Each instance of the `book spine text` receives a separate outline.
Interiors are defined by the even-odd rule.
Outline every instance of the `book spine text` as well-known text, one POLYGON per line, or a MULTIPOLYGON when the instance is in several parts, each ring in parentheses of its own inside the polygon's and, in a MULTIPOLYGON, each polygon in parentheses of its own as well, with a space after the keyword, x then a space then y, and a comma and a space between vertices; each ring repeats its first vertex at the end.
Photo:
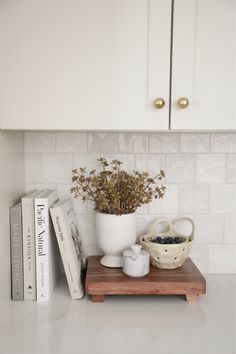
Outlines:
POLYGON ((22 212, 23 234, 23 242, 24 276, 24 300, 36 300, 36 280, 35 257, 35 231, 34 214, 33 197, 32 200, 26 202, 22 202, 22 212))
POLYGON ((46 201, 36 199, 35 206, 35 221, 36 243, 36 262, 37 284, 37 301, 49 301, 49 275, 48 262, 49 264, 48 255, 48 236, 49 238, 47 226, 48 220, 48 209, 46 201))
POLYGON ((21 210, 21 206, 17 206, 10 208, 10 223, 11 245, 11 273, 12 295, 12 300, 24 300, 24 295, 23 288, 24 290, 23 281, 23 256, 22 233, 21 210))
POLYGON ((71 298, 74 299, 83 298, 83 291, 81 281, 81 271, 76 265, 76 263, 73 257, 74 253, 73 246, 71 243, 71 235, 68 233, 69 231, 66 224, 63 209, 59 207, 60 208, 52 208, 51 211, 52 219, 55 232, 63 264, 68 284, 70 292, 71 298))

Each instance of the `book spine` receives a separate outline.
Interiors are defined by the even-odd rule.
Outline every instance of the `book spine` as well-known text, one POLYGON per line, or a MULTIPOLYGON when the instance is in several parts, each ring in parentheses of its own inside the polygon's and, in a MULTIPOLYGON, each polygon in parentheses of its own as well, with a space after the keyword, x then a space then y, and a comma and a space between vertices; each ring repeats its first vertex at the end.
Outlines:
POLYGON ((82 298, 84 294, 81 279, 81 269, 78 269, 77 264, 72 256, 76 256, 71 244, 71 235, 68 233, 69 231, 65 222, 65 217, 64 212, 62 208, 58 207, 59 208, 51 208, 50 210, 52 218, 53 224, 61 256, 66 276, 70 292, 71 298, 76 299, 82 298))
POLYGON ((24 300, 36 300, 36 280, 35 257, 35 234, 34 211, 34 202, 33 197, 25 201, 22 198, 22 220, 23 228, 22 226, 23 232, 23 249, 24 279, 24 300))
POLYGON ((11 208, 10 209, 10 224, 11 246, 11 274, 12 296, 12 300, 24 300, 24 293, 23 288, 24 290, 23 279, 23 256, 22 233, 21 210, 21 206, 16 206, 11 208))
POLYGON ((36 246, 36 263, 37 285, 37 301, 41 302, 49 300, 49 258, 48 260, 49 254, 49 229, 48 225, 49 221, 48 214, 48 209, 47 200, 42 198, 43 199, 39 199, 35 198, 35 224, 36 246))

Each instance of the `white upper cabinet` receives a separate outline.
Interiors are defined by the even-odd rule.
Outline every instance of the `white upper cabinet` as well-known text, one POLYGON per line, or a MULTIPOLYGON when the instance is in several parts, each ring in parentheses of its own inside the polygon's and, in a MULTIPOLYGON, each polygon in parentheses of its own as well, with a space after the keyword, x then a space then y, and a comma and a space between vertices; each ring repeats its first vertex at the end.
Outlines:
POLYGON ((231 0, 6 0, 0 2, 0 129, 109 130, 140 131, 175 130, 231 130, 236 128, 236 0, 231 0), (183 109, 177 103, 181 97, 186 97, 181 102, 183 109), (153 105, 158 97, 159 109, 153 105))
POLYGON ((171 0, 22 0, 0 1, 0 46, 1 50, 0 89, 1 98, 0 111, 2 129, 60 129, 117 130, 168 130, 168 110, 170 51, 171 0), (167 103, 161 111, 153 107, 153 100, 158 96, 163 97, 167 103))
POLYGON ((202 129, 223 129, 227 130, 236 129, 236 0, 175 0, 174 5, 173 40, 172 77, 171 129, 178 129, 182 130, 187 129, 195 130, 202 129), (183 109, 179 108, 177 104, 180 97, 186 97, 189 101, 189 106, 183 109))

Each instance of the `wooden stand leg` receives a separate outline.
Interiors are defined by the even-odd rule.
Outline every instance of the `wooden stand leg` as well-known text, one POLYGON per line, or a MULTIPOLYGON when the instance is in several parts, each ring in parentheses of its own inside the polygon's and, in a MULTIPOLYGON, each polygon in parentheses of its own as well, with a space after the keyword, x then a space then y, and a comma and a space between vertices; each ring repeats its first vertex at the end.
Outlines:
POLYGON ((103 295, 92 295, 92 301, 95 302, 104 302, 105 296, 103 295))
POLYGON ((199 295, 195 294, 197 295, 187 294, 186 293, 186 298, 187 302, 192 303, 197 303, 198 301, 199 295))

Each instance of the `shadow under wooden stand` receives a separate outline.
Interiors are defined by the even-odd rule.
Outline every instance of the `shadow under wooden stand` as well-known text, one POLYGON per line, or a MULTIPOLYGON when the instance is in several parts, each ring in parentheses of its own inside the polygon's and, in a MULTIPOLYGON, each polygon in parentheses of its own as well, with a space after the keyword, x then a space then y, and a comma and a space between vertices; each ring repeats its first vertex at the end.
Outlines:
POLYGON ((180 268, 167 270, 157 268, 152 266, 149 274, 143 277, 139 278, 130 277, 124 274, 120 268, 108 268, 101 265, 99 256, 91 256, 88 260, 88 266, 86 278, 86 293, 92 296, 92 301, 97 302, 103 302, 106 295, 164 295, 185 295, 188 302, 193 303, 197 302, 200 294, 204 294, 206 291, 206 280, 190 258, 189 257, 180 268))

